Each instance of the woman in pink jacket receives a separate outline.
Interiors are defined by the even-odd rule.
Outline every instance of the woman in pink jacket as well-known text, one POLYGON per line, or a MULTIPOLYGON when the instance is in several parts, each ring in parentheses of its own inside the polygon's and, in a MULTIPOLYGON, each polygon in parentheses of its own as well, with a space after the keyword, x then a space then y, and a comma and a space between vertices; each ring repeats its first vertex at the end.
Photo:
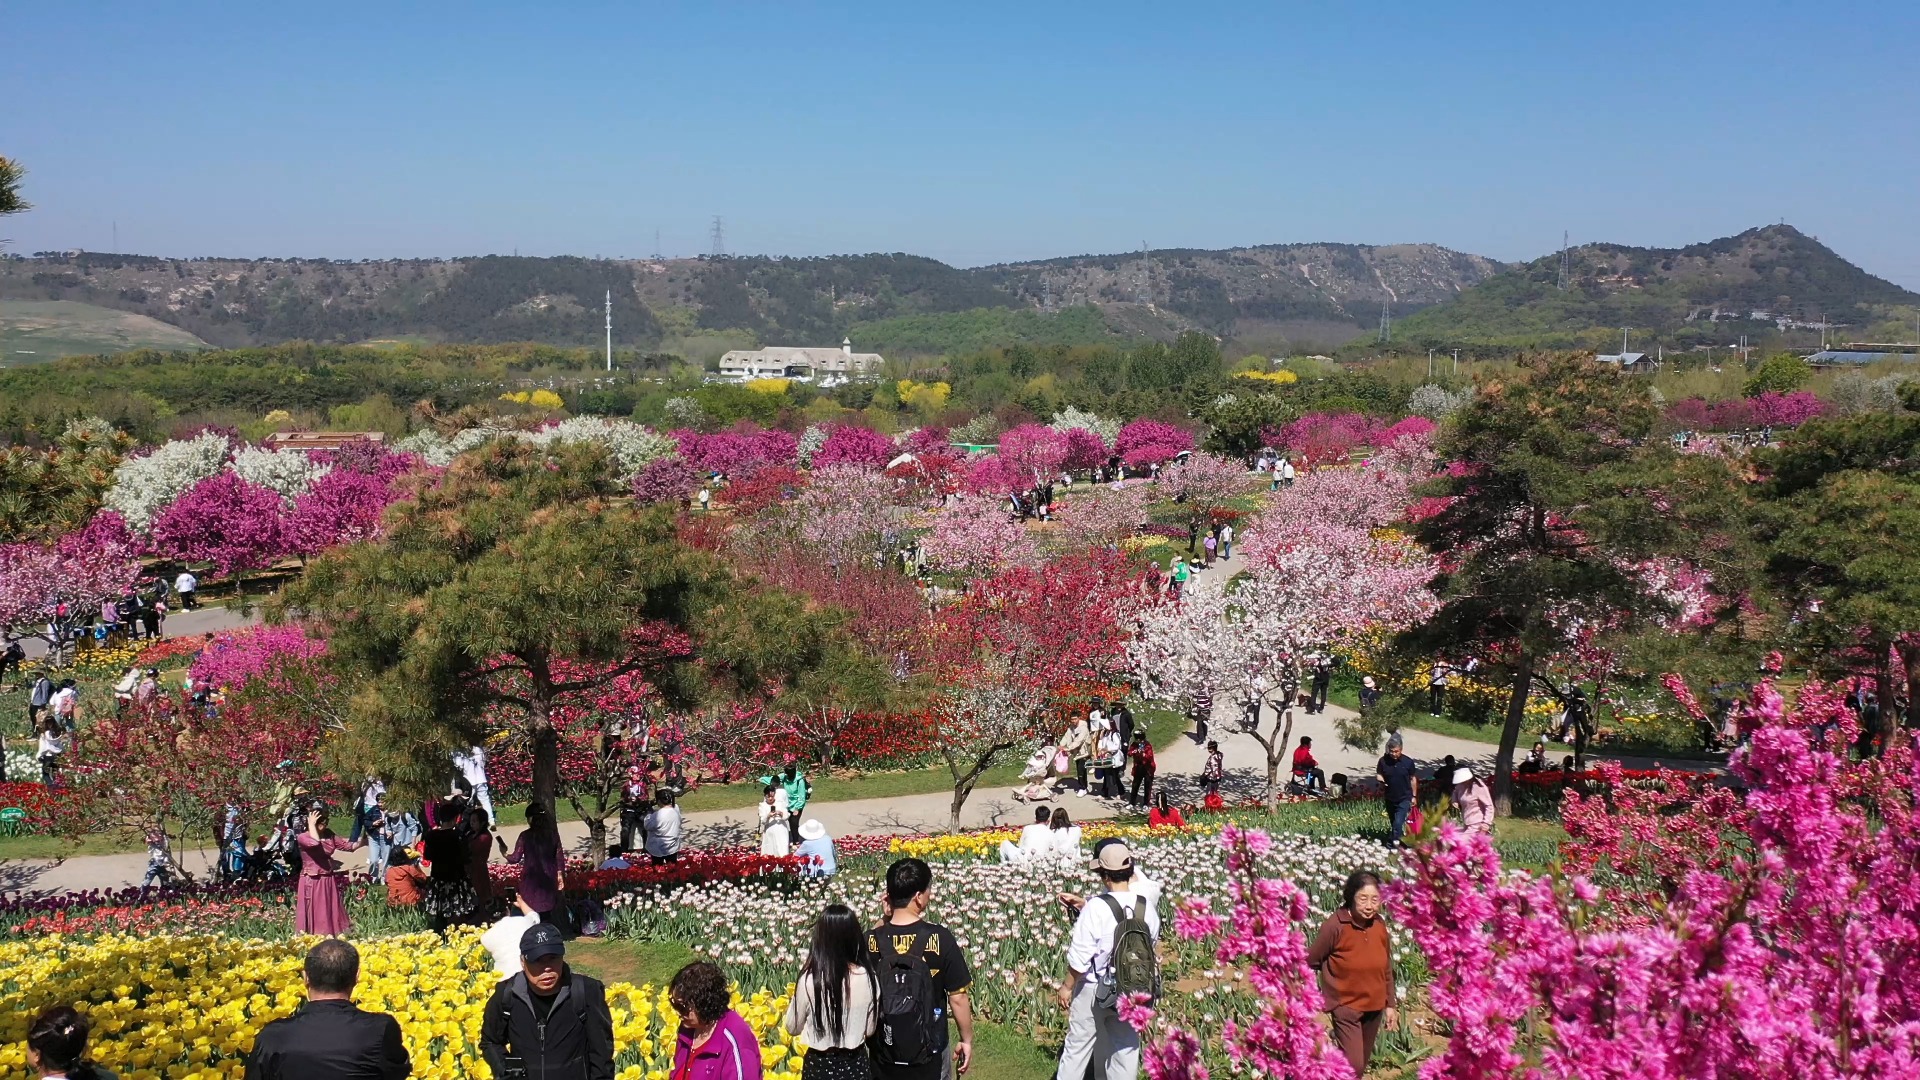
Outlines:
POLYGON ((762 1080, 762 1066, 759 1041, 750 1024, 730 1007, 731 993, 725 976, 711 963, 699 961, 684 966, 672 979, 669 989, 669 1003, 680 1019, 671 1080, 762 1080))
POLYGON ((1460 811, 1464 827, 1468 834, 1490 834, 1494 815, 1494 805, 1488 785, 1476 776, 1470 768, 1460 767, 1455 770, 1452 777, 1451 801, 1460 811))

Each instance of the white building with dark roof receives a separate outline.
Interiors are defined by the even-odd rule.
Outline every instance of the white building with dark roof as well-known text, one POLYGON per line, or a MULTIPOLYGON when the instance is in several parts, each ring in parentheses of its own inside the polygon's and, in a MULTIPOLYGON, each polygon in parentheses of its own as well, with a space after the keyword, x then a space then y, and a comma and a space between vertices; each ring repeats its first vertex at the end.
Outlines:
POLYGON ((820 377, 848 377, 878 372, 885 360, 879 353, 854 353, 849 339, 844 339, 840 349, 824 348, 773 346, 752 350, 731 350, 721 357, 719 364, 722 375, 744 379, 767 377, 809 378, 820 377))

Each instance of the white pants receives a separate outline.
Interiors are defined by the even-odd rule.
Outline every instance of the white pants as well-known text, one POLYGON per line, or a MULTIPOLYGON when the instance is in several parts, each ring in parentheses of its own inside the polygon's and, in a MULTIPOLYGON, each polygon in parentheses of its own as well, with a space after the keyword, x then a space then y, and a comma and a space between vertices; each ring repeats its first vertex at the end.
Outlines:
POLYGON ((1102 1064, 1094 1070, 1095 1080, 1137 1080, 1140 1064, 1140 1044, 1137 1032, 1115 1013, 1094 1008, 1097 982, 1090 978, 1083 980, 1073 997, 1069 1011, 1069 1023, 1055 1080, 1084 1080, 1090 1062, 1098 1061, 1102 1064))

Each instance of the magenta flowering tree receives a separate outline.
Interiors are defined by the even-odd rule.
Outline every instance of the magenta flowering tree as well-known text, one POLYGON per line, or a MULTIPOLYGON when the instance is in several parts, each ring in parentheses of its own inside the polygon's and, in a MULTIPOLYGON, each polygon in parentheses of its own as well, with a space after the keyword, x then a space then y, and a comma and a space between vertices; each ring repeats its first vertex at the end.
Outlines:
POLYGON ((950 454, 954 452, 948 427, 929 426, 914 430, 905 440, 905 450, 916 455, 939 454, 950 454))
POLYGON ((798 441, 792 433, 744 424, 731 430, 708 434, 682 429, 671 433, 678 443, 680 455, 702 474, 723 473, 731 477, 742 477, 770 466, 790 466, 796 460, 798 441))
POLYGON ((850 425, 840 425, 833 429, 812 459, 812 467, 840 464, 884 467, 898 454, 893 441, 887 436, 871 429, 850 425))
POLYGON ((1827 404, 1810 391, 1798 390, 1784 394, 1768 391, 1749 399, 1754 422, 1765 426, 1784 427, 1796 427, 1822 414, 1827 404))
POLYGON ((1060 467, 1075 473, 1090 472, 1105 464, 1112 450, 1098 432, 1082 427, 1072 427, 1064 431, 1067 447, 1066 455, 1060 467))
POLYGON ((922 541, 929 563, 937 569, 971 578, 988 576, 1009 566, 1030 565, 1037 560, 1037 550, 1024 528, 1011 520, 1005 508, 999 501, 986 496, 964 496, 955 503, 935 512, 931 528, 922 541))
POLYGON ((153 550, 163 555, 188 562, 209 562, 219 575, 242 575, 248 570, 263 567, 286 552, 283 523, 284 503, 277 492, 224 471, 195 484, 153 519, 150 531, 153 550))
MULTIPOLYGON (((1444 1053, 1423 1067, 1424 1077, 1634 1080, 1858 1078, 1920 1075, 1920 884, 1920 784, 1909 739, 1880 759, 1852 762, 1846 752, 1858 724, 1834 692, 1817 684, 1803 687, 1791 712, 1770 680, 1736 714, 1749 743, 1729 764, 1746 793, 1737 809, 1717 790, 1668 795, 1657 817, 1710 812, 1739 842, 1717 847, 1715 859, 1676 865, 1662 898, 1622 913, 1604 878, 1511 875, 1484 835, 1468 836, 1448 822, 1413 847, 1414 881, 1388 887, 1390 910, 1413 933, 1434 971, 1430 1004, 1453 1033, 1444 1053)), ((1584 810, 1568 825, 1597 832, 1584 810)))
POLYGON ((288 662, 317 658, 325 652, 325 642, 308 634, 301 624, 255 626, 215 633, 191 664, 189 672, 196 685, 237 689, 253 679, 277 674, 288 662))
POLYGON ((1114 450, 1121 458, 1123 464, 1130 468, 1143 468, 1149 465, 1169 461, 1180 453, 1194 449, 1195 444, 1192 434, 1169 423, 1146 419, 1140 419, 1129 423, 1120 429, 1114 444, 1114 450))
POLYGON ((1057 478, 1068 455, 1069 443, 1067 435, 1043 424, 1029 423, 1017 426, 1000 436, 997 456, 1025 480, 1019 487, 1025 488, 1057 478))
POLYGON ((643 504, 684 502, 698 490, 706 474, 693 463, 676 454, 651 460, 636 474, 630 486, 635 500, 643 504))
POLYGON ((1373 444, 1384 430, 1378 420, 1358 414, 1350 413, 1311 413, 1284 425, 1275 436, 1279 445, 1302 456, 1310 467, 1344 461, 1354 450, 1373 444))
POLYGON ((976 457, 964 463, 965 473, 964 487, 970 493, 991 496, 1004 496, 1009 493, 1023 491, 1032 485, 1025 473, 999 454, 989 454, 976 457))
MULTIPOLYGON (((1175 918, 1175 932, 1187 940, 1219 939, 1214 955, 1221 964, 1245 971, 1247 984, 1260 1000, 1258 1015, 1244 1023, 1226 1020, 1218 1037, 1236 1072, 1285 1080, 1353 1080, 1354 1072, 1329 1034, 1316 975, 1307 964, 1308 945, 1301 929, 1311 914, 1307 895, 1291 881, 1258 877, 1258 860, 1272 848, 1268 834, 1229 824, 1222 832, 1233 911, 1228 916, 1216 915, 1204 899, 1182 901, 1175 918)), ((1137 1003, 1128 1003, 1122 1016, 1150 1041, 1142 1062, 1150 1080, 1206 1080, 1198 1036, 1177 1029, 1153 1030, 1154 1014, 1137 1003)))
POLYGON ((1694 396, 1672 402, 1666 409, 1664 415, 1668 422, 1681 429, 1702 430, 1712 428, 1714 424, 1711 405, 1702 397, 1694 396))
POLYGON ((336 546, 372 539, 378 534, 381 514, 400 497, 396 484, 371 473, 357 472, 335 467, 294 500, 283 521, 281 538, 286 552, 305 559, 336 546))
POLYGON ((1404 440, 1429 440, 1438 427, 1431 419, 1413 414, 1387 427, 1375 438, 1373 445, 1383 448, 1394 446, 1404 440))

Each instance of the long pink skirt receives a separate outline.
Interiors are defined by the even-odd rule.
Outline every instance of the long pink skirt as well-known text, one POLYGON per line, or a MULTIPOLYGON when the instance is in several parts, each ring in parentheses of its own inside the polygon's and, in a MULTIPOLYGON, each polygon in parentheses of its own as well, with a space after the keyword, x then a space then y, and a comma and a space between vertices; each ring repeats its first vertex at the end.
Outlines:
POLYGON ((349 930, 349 921, 344 902, 344 878, 338 875, 316 876, 302 874, 299 879, 295 900, 295 933, 322 935, 343 935, 349 930))

